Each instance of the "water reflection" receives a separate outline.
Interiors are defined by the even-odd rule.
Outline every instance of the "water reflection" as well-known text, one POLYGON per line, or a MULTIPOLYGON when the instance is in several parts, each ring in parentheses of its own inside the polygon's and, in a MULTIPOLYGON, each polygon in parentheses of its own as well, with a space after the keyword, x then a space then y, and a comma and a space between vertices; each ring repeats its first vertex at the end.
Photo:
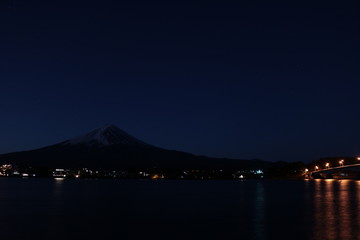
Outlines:
POLYGON ((48 209, 45 215, 46 219, 47 219, 45 225, 43 226, 46 226, 42 232, 46 237, 47 234, 51 235, 54 232, 59 232, 63 231, 63 227, 62 218, 61 216, 64 209, 63 208, 63 191, 65 178, 54 178, 52 188, 52 194, 51 199, 48 203, 48 209))
POLYGON ((336 239, 336 232, 335 230, 337 226, 335 214, 335 201, 334 190, 336 182, 335 180, 329 179, 324 181, 325 185, 324 192, 320 194, 324 195, 324 200, 322 204, 323 205, 322 209, 324 212, 326 221, 324 221, 325 227, 324 229, 327 229, 326 233, 326 238, 330 240, 336 239))
MULTIPOLYGON (((356 208, 357 218, 355 224, 360 227, 360 181, 357 181, 355 186, 357 191, 355 192, 357 193, 356 196, 356 202, 357 210, 356 208)), ((357 240, 360 240, 360 235, 358 235, 357 238, 357 240)), ((355 226, 355 231, 357 230, 355 226)))
POLYGON ((255 239, 266 239, 265 234, 264 227, 265 215, 264 217, 265 212, 264 207, 265 200, 264 191, 264 187, 261 181, 256 186, 255 194, 254 209, 254 233, 255 239))
POLYGON ((62 193, 63 189, 61 188, 63 188, 64 178, 54 178, 55 182, 54 180, 53 194, 53 198, 54 202, 58 202, 60 199, 58 198, 61 198, 62 193))
POLYGON ((337 239, 345 240, 360 239, 356 230, 360 223, 359 216, 360 208, 358 204, 356 204, 357 208, 353 209, 354 204, 351 203, 355 196, 359 202, 360 196, 360 183, 348 180, 332 180, 314 180, 314 191, 315 189, 314 198, 314 239, 333 240, 339 240, 337 239), (350 186, 355 185, 355 188, 350 186), (357 224, 353 223, 357 222, 357 224))
POLYGON ((314 200, 315 198, 314 205, 314 215, 313 215, 315 219, 314 222, 314 232, 315 238, 318 238, 321 232, 325 227, 325 222, 320 220, 323 218, 324 209, 324 205, 322 202, 322 195, 323 197, 322 183, 324 182, 319 179, 316 179, 315 182, 315 187, 314 200))
POLYGON ((350 191, 350 180, 342 180, 340 181, 339 182, 339 206, 338 211, 339 219, 338 217, 339 223, 339 236, 343 239, 355 239, 353 238, 357 237, 352 235, 351 226, 351 221, 350 219, 353 213, 350 212, 350 200, 349 202, 350 196, 349 197, 350 191))

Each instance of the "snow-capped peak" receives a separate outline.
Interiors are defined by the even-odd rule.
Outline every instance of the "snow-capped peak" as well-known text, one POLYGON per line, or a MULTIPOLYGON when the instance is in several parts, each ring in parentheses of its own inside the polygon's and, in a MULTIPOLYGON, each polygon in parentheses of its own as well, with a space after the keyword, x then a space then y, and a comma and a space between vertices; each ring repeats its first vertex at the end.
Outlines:
POLYGON ((91 146, 104 146, 115 145, 119 144, 135 146, 140 145, 145 146, 149 146, 149 145, 133 137, 116 126, 114 125, 106 125, 102 127, 94 130, 88 133, 74 138, 66 141, 62 144, 72 144, 70 145, 85 144, 91 146))

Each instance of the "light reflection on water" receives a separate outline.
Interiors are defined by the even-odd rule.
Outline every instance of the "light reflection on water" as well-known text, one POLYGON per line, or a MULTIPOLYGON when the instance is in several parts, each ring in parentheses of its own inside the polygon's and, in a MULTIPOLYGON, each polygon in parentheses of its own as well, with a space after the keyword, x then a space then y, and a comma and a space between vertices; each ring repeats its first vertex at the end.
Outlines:
MULTIPOLYGON (((357 181, 356 184, 357 193, 356 196, 356 207, 357 205, 356 214, 357 217, 355 221, 356 221, 356 226, 359 226, 360 228, 360 181, 357 181)), ((360 240, 360 234, 357 234, 357 240, 360 240)), ((357 231, 356 227, 355 226, 355 231, 357 231)))
POLYGON ((254 235, 255 239, 266 239, 265 231, 264 227, 265 215, 265 210, 264 206, 265 202, 264 187, 262 183, 263 182, 259 182, 256 187, 255 193, 254 210, 254 235))
POLYGON ((313 239, 334 240, 359 240, 360 220, 359 211, 360 213, 360 207, 358 203, 360 199, 360 182, 349 180, 333 180, 330 179, 326 180, 315 180, 314 183, 314 220, 313 239))
POLYGON ((339 182, 339 213, 339 218, 336 219, 339 221, 339 228, 340 226, 339 233, 340 233, 339 237, 341 237, 345 239, 353 239, 357 237, 353 235, 351 221, 350 216, 351 218, 350 205, 350 181, 348 180, 342 180, 337 182, 339 182))

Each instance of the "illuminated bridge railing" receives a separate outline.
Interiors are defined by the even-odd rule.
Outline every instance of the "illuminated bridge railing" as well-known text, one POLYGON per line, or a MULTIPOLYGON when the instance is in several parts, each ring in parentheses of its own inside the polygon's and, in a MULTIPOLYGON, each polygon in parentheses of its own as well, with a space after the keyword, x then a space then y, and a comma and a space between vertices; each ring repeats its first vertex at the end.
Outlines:
POLYGON ((309 172, 310 175, 315 174, 322 174, 334 173, 343 170, 347 170, 351 171, 360 172, 360 164, 349 164, 351 165, 346 165, 340 166, 329 168, 313 171, 309 172))

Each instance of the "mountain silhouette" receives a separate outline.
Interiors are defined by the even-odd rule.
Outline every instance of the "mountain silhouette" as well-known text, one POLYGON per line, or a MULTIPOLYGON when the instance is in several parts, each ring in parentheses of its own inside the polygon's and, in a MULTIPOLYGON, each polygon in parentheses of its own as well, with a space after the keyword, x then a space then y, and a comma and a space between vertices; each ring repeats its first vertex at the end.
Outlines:
POLYGON ((19 166, 26 166, 46 168, 81 168, 85 167, 110 170, 156 168, 177 169, 238 169, 261 168, 271 165, 270 162, 259 160, 244 160, 199 156, 189 153, 179 151, 163 149, 144 142, 132 136, 114 125, 107 125, 90 132, 68 140, 59 143, 34 150, 10 153, 0 155, 0 164, 11 164, 19 166))

